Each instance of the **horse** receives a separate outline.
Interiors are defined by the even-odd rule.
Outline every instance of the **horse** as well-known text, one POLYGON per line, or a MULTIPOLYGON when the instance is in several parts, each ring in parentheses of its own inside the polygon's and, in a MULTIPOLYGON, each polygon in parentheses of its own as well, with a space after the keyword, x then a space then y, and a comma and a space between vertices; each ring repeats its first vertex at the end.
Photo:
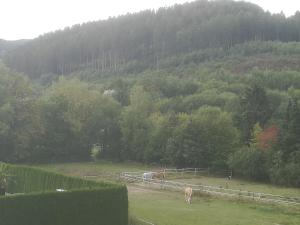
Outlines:
POLYGON ((153 174, 152 178, 155 179, 164 180, 165 178, 165 171, 161 172, 162 171, 158 172, 153 172, 153 174))
POLYGON ((144 173, 143 173, 142 177, 143 181, 149 181, 153 179, 153 174, 155 173, 151 172, 146 172, 144 173))
POLYGON ((184 191, 185 193, 185 201, 190 204, 191 204, 192 197, 193 191, 191 187, 186 187, 184 191))

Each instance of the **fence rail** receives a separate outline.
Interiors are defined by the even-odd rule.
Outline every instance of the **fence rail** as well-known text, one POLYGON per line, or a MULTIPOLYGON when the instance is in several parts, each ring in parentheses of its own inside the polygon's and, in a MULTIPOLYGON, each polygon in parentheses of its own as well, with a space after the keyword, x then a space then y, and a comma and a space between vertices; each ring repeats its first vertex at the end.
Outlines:
MULTIPOLYGON (((294 205, 300 205, 300 197, 291 197, 262 193, 241 190, 229 189, 221 187, 204 185, 199 185, 173 181, 153 179, 143 179, 143 173, 139 172, 124 172, 120 174, 120 178, 129 182, 141 182, 146 185, 150 185, 155 186, 160 188, 176 190, 182 190, 186 187, 192 187, 194 191, 204 192, 213 195, 217 195, 231 197, 235 197, 256 200, 274 203, 280 203, 294 205)), ((193 169, 195 168, 188 168, 183 171, 193 171, 189 169, 193 169)), ((169 169, 165 171, 168 172, 171 170, 169 169)))
POLYGON ((211 171, 210 168, 183 168, 179 169, 173 168, 171 169, 162 169, 154 171, 141 171, 129 172, 125 172, 123 173, 136 174, 142 174, 146 172, 163 172, 166 174, 172 175, 176 174, 180 175, 181 174, 203 174, 207 175, 222 174, 223 176, 227 176, 232 174, 231 171, 227 170, 221 171, 215 172, 217 171, 211 171))
POLYGON ((152 225, 156 225, 152 223, 143 219, 139 218, 137 218, 138 221, 144 223, 142 224, 152 225))

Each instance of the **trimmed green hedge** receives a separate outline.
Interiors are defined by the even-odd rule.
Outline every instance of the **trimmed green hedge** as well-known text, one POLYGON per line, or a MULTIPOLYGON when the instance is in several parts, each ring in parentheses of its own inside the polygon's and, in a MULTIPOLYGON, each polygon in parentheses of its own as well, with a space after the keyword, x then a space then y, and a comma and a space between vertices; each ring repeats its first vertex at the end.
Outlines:
POLYGON ((24 166, 18 166, 6 164, 2 164, 2 167, 5 167, 8 174, 11 174, 13 182, 10 182, 7 191, 10 193, 27 193, 36 192, 53 191, 59 188, 68 190, 77 189, 99 187, 106 187, 115 186, 115 184, 107 183, 102 182, 102 183, 86 180, 74 177, 71 177, 60 174, 47 171, 37 168, 30 167, 24 166))
POLYGON ((7 191, 17 193, 27 193, 0 197, 0 225, 128 225, 128 199, 126 186, 108 183, 100 183, 66 176, 30 167, 2 164, 1 167, 5 166, 9 174, 12 175, 14 181, 9 187, 7 191), (64 188, 67 192, 56 192, 55 188, 64 188))

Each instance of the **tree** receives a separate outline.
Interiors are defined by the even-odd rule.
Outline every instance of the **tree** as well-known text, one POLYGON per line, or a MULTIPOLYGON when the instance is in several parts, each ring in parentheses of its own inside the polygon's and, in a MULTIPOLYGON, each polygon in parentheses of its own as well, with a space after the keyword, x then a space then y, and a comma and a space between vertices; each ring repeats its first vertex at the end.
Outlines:
POLYGON ((246 88, 244 95, 241 97, 240 101, 241 113, 237 116, 241 119, 240 124, 243 140, 246 144, 250 144, 252 137, 254 124, 259 123, 263 127, 264 127, 271 115, 268 98, 267 98, 265 90, 260 85, 254 84, 246 88))
POLYGON ((218 169, 226 167, 227 158, 237 143, 236 142, 238 138, 238 131, 234 128, 230 114, 223 112, 218 108, 214 107, 201 107, 198 111, 190 116, 185 114, 179 115, 178 122, 174 130, 172 135, 168 141, 167 148, 167 153, 175 165, 182 166, 209 167, 218 169))
POLYGON ((36 140, 43 131, 40 121, 39 108, 35 91, 29 80, 8 70, 7 68, 0 64, 0 90, 1 94, 0 101, 0 161, 23 161, 28 159, 33 150, 32 147, 36 144, 36 140))
POLYGON ((300 142, 300 109, 298 101, 295 99, 291 99, 287 108, 286 125, 282 130, 278 140, 278 144, 273 148, 270 163, 270 174, 272 182, 280 184, 291 185, 295 186, 300 187, 300 178, 299 180, 300 173, 300 142))
MULTIPOLYGON (((154 113, 149 116, 147 120, 150 127, 148 137, 148 143, 144 150, 144 157, 146 162, 151 163, 158 163, 164 166, 168 163, 168 159, 171 158, 167 156, 166 149, 168 140, 171 138, 175 126, 176 114, 168 114, 154 113)), ((170 161, 172 162, 172 158, 170 161)))
POLYGON ((292 159, 299 160, 300 163, 300 157, 299 159, 292 157, 300 154, 300 107, 298 101, 295 99, 289 100, 289 104, 287 110, 287 115, 286 122, 287 126, 285 130, 281 141, 282 141, 284 154, 283 156, 285 160, 292 159))
MULTIPOLYGON (((164 59, 177 55, 191 53, 209 48, 214 49, 228 49, 235 45, 251 41, 272 41, 276 40, 284 42, 299 41, 299 12, 292 17, 288 18, 280 14, 270 14, 258 6, 247 2, 223 1, 197 1, 181 5, 177 5, 167 8, 162 8, 156 11, 148 10, 139 13, 129 14, 105 20, 77 25, 43 35, 33 40, 27 42, 17 48, 7 48, 9 43, 0 44, 0 54, 4 55, 5 62, 14 69, 25 73, 33 79, 38 79, 44 74, 63 75, 67 75, 79 70, 87 69, 99 75, 108 72, 114 73, 121 72, 138 72, 153 68, 159 69, 164 59), (6 50, 13 49, 11 52, 6 50)), ((209 59, 212 54, 204 55, 198 58, 209 59)), ((40 81, 53 80, 48 77, 40 81)))
POLYGON ((53 84, 41 99, 42 113, 42 118, 45 129, 45 133, 41 139, 40 145, 40 149, 37 149, 35 157, 39 160, 87 160, 90 156, 90 151, 93 145, 97 144, 101 145, 104 157, 119 159, 120 155, 120 129, 118 124, 118 120, 120 112, 120 105, 110 97, 103 96, 99 91, 90 89, 89 85, 78 80, 70 80, 60 79, 58 83, 53 84))
POLYGON ((152 101, 151 95, 144 90, 142 86, 133 86, 130 96, 130 105, 126 107, 122 113, 121 118, 121 128, 123 139, 124 148, 123 151, 123 157, 129 159, 140 161, 144 161, 144 150, 148 144, 148 137, 150 129, 150 125, 147 119, 150 114, 154 111, 154 105, 152 101))
POLYGON ((262 131, 262 132, 258 134, 257 139, 257 147, 260 149, 264 150, 268 150, 276 144, 278 140, 279 128, 275 125, 271 125, 273 126, 268 127, 262 131))
POLYGON ((253 146, 247 147, 249 146, 246 146, 240 149, 239 149, 232 154, 229 158, 228 162, 229 168, 234 171, 233 172, 236 176, 254 180, 263 181, 268 181, 269 177, 267 166, 267 157, 268 157, 267 153, 263 151, 259 151, 253 146))

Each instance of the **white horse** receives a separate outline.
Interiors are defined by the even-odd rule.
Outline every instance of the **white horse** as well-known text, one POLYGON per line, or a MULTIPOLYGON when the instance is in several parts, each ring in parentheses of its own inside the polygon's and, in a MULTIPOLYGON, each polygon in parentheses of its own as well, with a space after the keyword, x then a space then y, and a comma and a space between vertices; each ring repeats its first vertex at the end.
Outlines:
POLYGON ((142 178, 144 182, 147 181, 149 181, 153 179, 153 174, 155 173, 151 172, 145 172, 144 174, 143 172, 142 178))
POLYGON ((185 201, 189 203, 190 205, 191 203, 193 191, 191 187, 186 187, 184 191, 185 193, 185 201))

